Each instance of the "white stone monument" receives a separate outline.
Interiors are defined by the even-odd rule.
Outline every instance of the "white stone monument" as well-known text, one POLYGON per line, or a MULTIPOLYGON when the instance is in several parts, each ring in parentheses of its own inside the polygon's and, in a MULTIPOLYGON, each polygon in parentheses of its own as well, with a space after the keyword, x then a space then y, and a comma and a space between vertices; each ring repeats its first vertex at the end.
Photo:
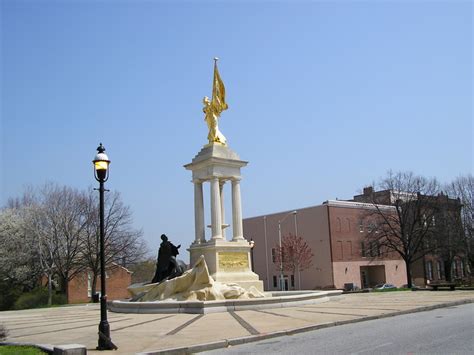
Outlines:
POLYGON ((247 161, 242 161, 238 155, 227 146, 226 139, 219 130, 217 124, 221 112, 227 108, 225 101, 225 89, 218 72, 216 59, 214 67, 214 76, 212 100, 204 98, 204 111, 209 129, 208 142, 190 163, 184 166, 188 170, 192 170, 192 180, 194 184, 195 232, 195 239, 189 249, 191 266, 203 255, 207 264, 210 274, 215 281, 226 283, 236 283, 248 291, 252 286, 263 292, 263 283, 251 269, 251 247, 243 235, 240 184, 241 176, 240 169, 247 165, 247 161), (232 225, 233 235, 231 240, 226 240, 225 229, 230 225, 225 223, 224 198, 224 184, 230 181, 232 190, 232 225), (205 237, 205 214, 203 192, 203 185, 206 181, 210 183, 210 192, 211 236, 208 241, 205 237))

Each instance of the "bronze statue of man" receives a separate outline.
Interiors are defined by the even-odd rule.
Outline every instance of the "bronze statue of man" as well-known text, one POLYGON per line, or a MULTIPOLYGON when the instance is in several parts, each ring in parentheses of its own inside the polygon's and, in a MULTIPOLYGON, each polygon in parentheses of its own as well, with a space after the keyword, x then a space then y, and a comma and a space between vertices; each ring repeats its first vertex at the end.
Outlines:
POLYGON ((171 276, 176 277, 175 272, 177 265, 176 257, 179 253, 179 249, 181 245, 176 246, 168 240, 168 237, 164 234, 161 235, 162 242, 159 249, 158 254, 157 260, 156 271, 151 283, 157 283, 169 278, 171 276))

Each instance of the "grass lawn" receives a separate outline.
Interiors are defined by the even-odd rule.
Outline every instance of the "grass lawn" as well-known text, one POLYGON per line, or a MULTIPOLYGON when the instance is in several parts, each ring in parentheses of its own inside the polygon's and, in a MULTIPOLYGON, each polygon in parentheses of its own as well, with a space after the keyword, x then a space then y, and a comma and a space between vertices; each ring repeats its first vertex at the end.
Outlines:
POLYGON ((46 354, 46 353, 39 349, 34 347, 28 346, 15 346, 9 345, 7 346, 0 346, 0 355, 17 355, 15 354, 24 355, 35 355, 46 354))

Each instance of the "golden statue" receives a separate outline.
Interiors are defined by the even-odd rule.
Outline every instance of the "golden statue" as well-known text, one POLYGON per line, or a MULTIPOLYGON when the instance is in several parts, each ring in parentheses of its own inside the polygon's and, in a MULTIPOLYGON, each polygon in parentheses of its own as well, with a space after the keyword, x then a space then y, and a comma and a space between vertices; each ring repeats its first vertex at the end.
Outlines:
POLYGON ((222 111, 223 111, 229 108, 225 101, 225 88, 221 78, 220 77, 217 66, 217 62, 218 58, 214 58, 215 63, 214 66, 214 74, 212 96, 211 100, 206 96, 203 100, 204 107, 203 111, 205 114, 205 120, 208 126, 209 130, 208 136, 209 144, 218 143, 226 146, 226 139, 222 133, 218 130, 218 120, 222 111))

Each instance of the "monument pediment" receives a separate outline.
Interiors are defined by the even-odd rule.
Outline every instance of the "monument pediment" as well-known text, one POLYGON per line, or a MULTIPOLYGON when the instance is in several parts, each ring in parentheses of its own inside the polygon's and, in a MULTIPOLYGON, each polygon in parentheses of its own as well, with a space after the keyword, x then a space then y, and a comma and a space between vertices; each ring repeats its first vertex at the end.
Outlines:
POLYGON ((200 152, 193 158, 191 163, 184 165, 185 169, 192 170, 198 169, 201 167, 213 164, 228 165, 238 167, 242 167, 247 165, 249 163, 246 161, 242 161, 237 153, 236 153, 227 146, 222 145, 218 143, 208 144, 202 148, 200 152))

